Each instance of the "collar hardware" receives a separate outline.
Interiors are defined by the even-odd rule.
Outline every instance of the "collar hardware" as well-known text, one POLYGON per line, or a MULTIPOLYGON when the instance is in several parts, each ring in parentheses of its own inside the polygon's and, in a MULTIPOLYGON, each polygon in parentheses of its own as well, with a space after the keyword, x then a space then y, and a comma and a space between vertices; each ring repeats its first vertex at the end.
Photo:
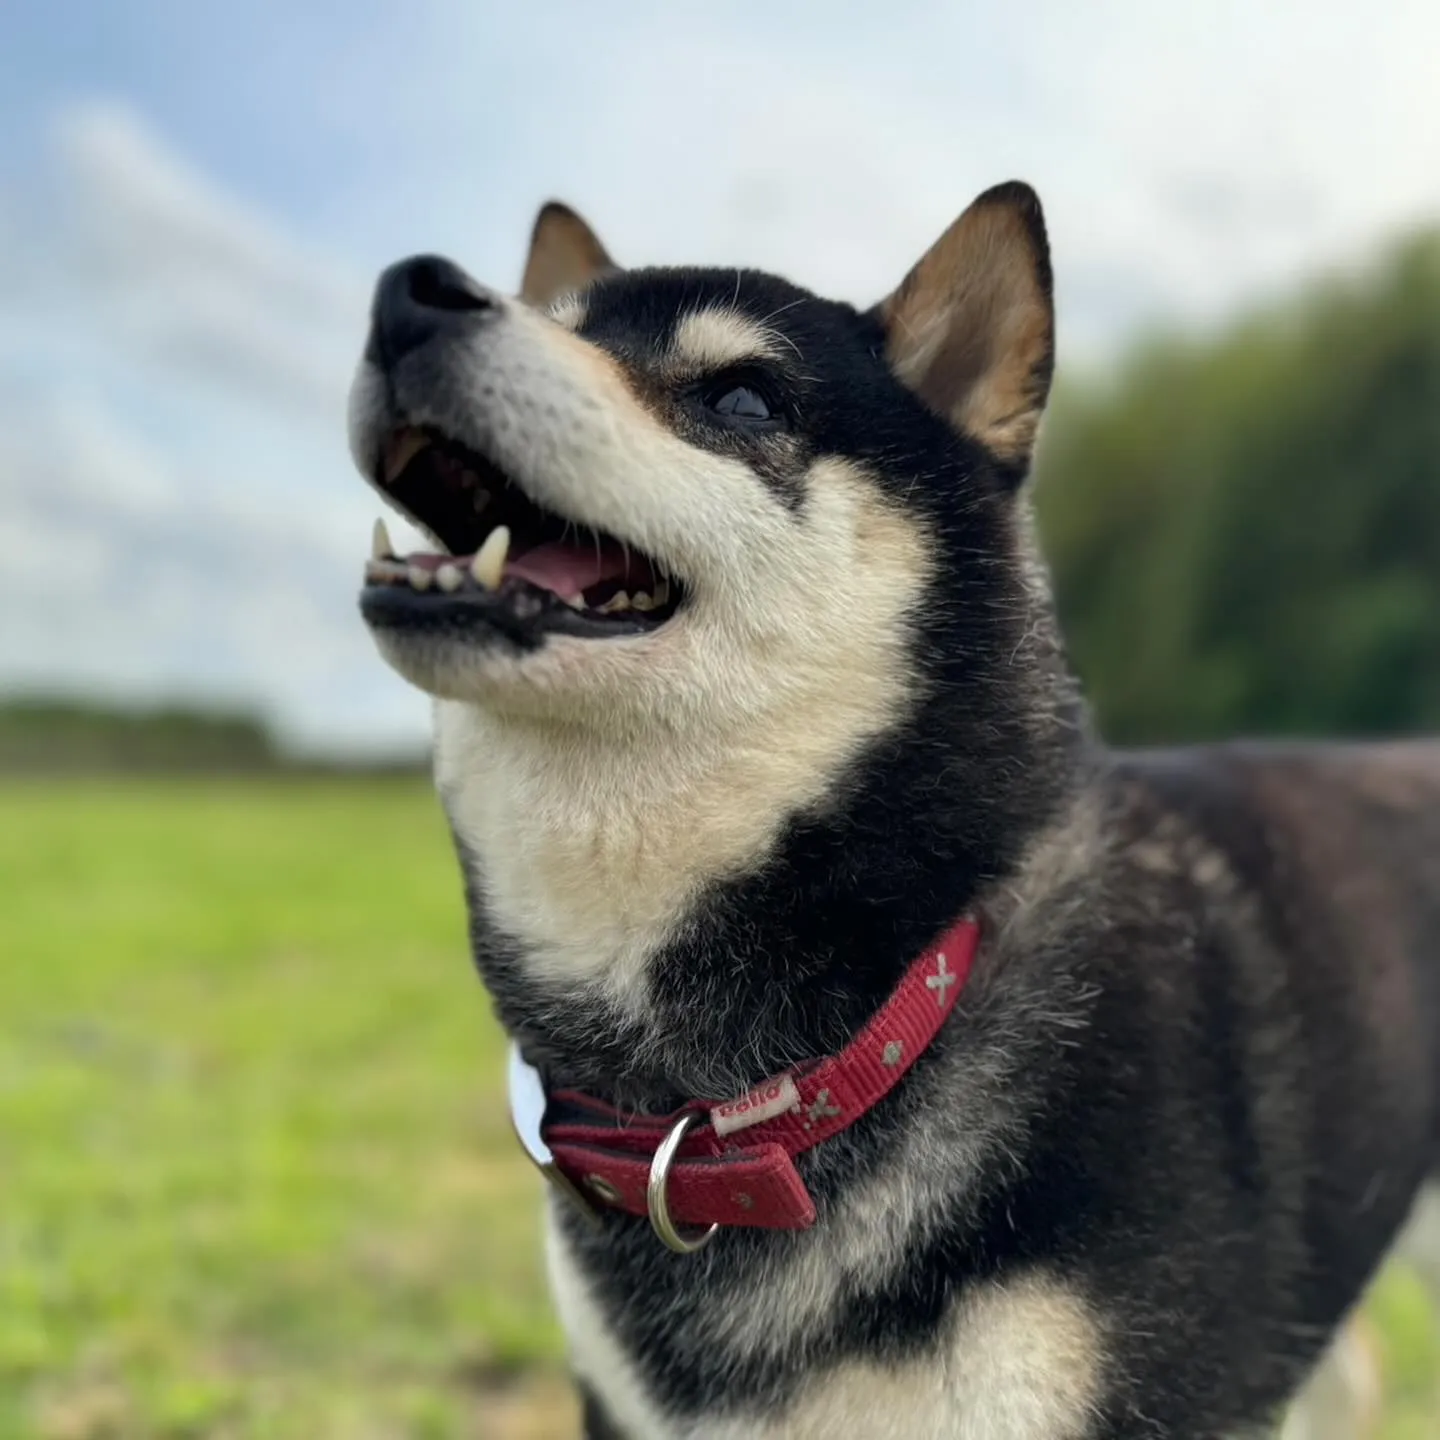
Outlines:
POLYGON ((543 1135, 542 1128, 547 1102, 543 1081, 538 1071, 523 1058, 519 1045, 512 1041, 509 1050, 507 1070, 507 1089, 512 1127, 523 1150, 547 1182, 582 1214, 594 1229, 600 1228, 600 1216, 581 1189, 559 1166, 543 1135))
POLYGON ((696 1120, 694 1111, 682 1114, 656 1150, 651 1164, 647 1188, 647 1211, 652 1228, 659 1239, 670 1250, 679 1254, 693 1254, 704 1248, 714 1236, 719 1227, 718 1222, 711 1222, 708 1228, 688 1237, 681 1234, 672 1221, 669 1210, 667 1192, 670 1168, 687 1131, 696 1120))

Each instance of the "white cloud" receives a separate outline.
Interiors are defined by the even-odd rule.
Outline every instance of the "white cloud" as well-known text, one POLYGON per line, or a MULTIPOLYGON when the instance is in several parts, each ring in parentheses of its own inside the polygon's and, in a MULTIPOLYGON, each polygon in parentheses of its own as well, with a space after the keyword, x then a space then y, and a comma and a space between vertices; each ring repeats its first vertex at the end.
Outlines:
POLYGON ((93 396, 70 396, 57 406, 24 413, 7 411, 0 391, 0 471, 24 483, 8 485, 0 509, 0 614, 0 672, 14 686, 71 688, 80 681, 114 692, 241 696, 264 705, 300 744, 358 749, 412 744, 422 737, 426 707, 382 667, 355 612, 364 533, 363 501, 340 527, 297 526, 290 517, 189 485, 164 456, 145 447, 93 396))
POLYGON ((89 106, 63 115, 55 140, 57 191, 7 237, 29 276, 0 340, 0 540, 8 561, 0 570, 0 679, 11 686, 97 686, 111 691, 247 697, 277 716, 292 740, 349 748, 417 742, 426 732, 426 706, 381 665, 354 609, 359 572, 376 506, 350 470, 343 439, 343 398, 363 337, 368 286, 341 262, 312 253, 190 168, 132 113, 112 106, 89 106))
POLYGON ((368 281, 354 268, 303 247, 266 216, 229 195, 180 157, 128 107, 93 102, 61 113, 54 139, 59 185, 44 233, 33 238, 50 258, 43 294, 47 310, 107 331, 113 344, 178 371, 190 380, 209 380, 232 395, 251 393, 259 405, 291 408, 308 417, 332 420, 342 407, 346 381, 364 334, 368 281))

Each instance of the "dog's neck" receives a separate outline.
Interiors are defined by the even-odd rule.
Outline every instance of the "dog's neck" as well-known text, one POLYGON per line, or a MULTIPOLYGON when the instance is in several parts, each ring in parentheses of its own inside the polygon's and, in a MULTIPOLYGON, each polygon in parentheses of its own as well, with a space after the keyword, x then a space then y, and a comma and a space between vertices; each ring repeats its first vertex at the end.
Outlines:
POLYGON ((795 757, 748 745, 687 769, 684 756, 555 744, 555 734, 493 722, 472 712, 446 720, 438 776, 466 871, 476 958, 504 1023, 559 1080, 634 1103, 667 1103, 679 1094, 724 1097, 802 1058, 839 1049, 877 1008, 925 945, 988 888, 1005 877, 1060 808, 1080 769, 1074 732, 1057 728, 1053 744, 1016 769, 1003 801, 978 802, 963 773, 937 775, 922 762, 899 768, 888 754, 860 766, 840 802, 805 817, 757 802, 757 787, 793 783, 795 757), (485 758, 481 781, 461 782, 457 748, 485 758), (902 839, 891 824, 891 808, 928 819, 902 839))
POLYGON ((740 723, 646 734, 505 716, 452 702, 437 708, 437 781, 465 868, 475 958, 505 1025, 558 1080, 641 1104, 688 1094, 723 1098, 803 1058, 840 1049, 880 1006, 914 958, 985 890, 1004 883, 1073 794, 1091 749, 1083 713, 1056 637, 1045 587, 1036 583, 1022 640, 1004 658, 1020 656, 985 727, 973 724, 975 680, 937 687, 878 733, 860 730, 881 712, 872 697, 789 695, 800 718, 756 712, 740 723))

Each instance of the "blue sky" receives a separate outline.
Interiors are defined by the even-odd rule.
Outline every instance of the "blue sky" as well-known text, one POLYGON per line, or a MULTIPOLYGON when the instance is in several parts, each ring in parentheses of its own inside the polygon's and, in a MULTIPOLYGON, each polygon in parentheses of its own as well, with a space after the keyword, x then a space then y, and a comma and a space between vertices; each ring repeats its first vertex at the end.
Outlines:
POLYGON ((1168 6, 1145 0, 1040 0, 1011 4, 591 3, 184 3, 180 0, 10 0, 0 8, 0 555, 0 686, 92 687, 126 695, 214 695, 261 704, 299 744, 357 749, 407 743, 424 735, 427 708, 378 662, 354 613, 355 590, 376 503, 349 470, 342 412, 374 272, 403 253, 439 248, 494 284, 514 285, 534 209, 553 194, 581 207, 622 262, 752 262, 857 302, 879 297, 976 191, 1016 174, 1039 187, 1056 252, 1062 366, 1100 364, 1147 322, 1214 323, 1249 301, 1325 268, 1359 262, 1396 231, 1440 220, 1439 6, 1398 0, 1370 7, 1325 0, 1168 6))

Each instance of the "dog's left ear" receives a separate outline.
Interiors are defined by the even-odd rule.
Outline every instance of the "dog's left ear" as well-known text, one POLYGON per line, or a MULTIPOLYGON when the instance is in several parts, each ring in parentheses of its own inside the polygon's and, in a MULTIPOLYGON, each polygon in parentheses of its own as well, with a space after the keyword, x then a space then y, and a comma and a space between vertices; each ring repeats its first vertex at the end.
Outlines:
POLYGON ((953 425, 981 442, 1018 478, 1026 473, 1052 376, 1054 343, 1051 266, 1041 207, 1035 192, 1021 182, 1009 182, 985 192, 955 221, 876 311, 886 333, 886 355, 899 378, 953 425))
POLYGON ((534 225, 521 288, 521 298, 533 305, 545 307, 563 293, 580 289, 602 273, 617 268, 591 228, 576 212, 559 202, 551 201, 542 207, 534 225))

